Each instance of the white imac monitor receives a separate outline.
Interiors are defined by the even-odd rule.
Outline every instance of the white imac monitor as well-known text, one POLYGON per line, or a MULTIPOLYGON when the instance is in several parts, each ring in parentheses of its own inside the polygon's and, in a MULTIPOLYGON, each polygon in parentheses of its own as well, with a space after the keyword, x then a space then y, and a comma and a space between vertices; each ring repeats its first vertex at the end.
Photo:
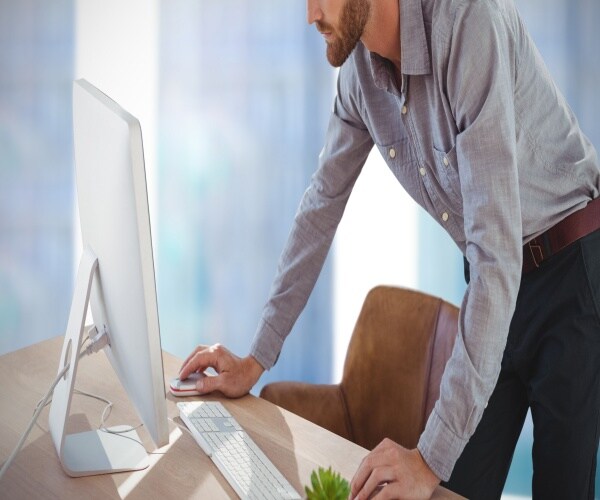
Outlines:
POLYGON ((168 443, 168 427, 148 202, 141 131, 139 121, 85 80, 76 80, 73 87, 73 123, 77 190, 83 249, 58 372, 70 363, 69 369, 55 388, 49 417, 51 434, 64 469, 70 476, 78 476, 141 469, 148 465, 147 455, 135 431, 114 434, 100 430, 74 434, 67 434, 67 423, 79 356, 83 340, 86 313, 89 302, 96 331, 107 333, 109 344, 103 349, 127 394, 156 446, 160 447, 168 443))

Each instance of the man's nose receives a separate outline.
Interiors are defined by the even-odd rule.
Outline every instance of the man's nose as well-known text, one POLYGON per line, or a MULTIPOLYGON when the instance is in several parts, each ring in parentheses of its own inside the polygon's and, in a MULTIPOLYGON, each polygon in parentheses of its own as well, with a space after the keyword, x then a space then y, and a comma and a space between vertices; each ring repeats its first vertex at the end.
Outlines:
POLYGON ((321 20, 322 16, 322 12, 319 4, 319 0, 307 0, 307 20, 308 24, 312 24, 316 21, 321 20))

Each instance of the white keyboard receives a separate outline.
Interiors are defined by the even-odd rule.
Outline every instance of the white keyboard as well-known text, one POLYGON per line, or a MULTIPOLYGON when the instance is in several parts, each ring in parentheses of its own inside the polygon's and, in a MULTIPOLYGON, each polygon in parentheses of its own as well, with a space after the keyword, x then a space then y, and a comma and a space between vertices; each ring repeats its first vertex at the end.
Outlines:
POLYGON ((181 418, 191 432, 198 444, 214 463, 239 496, 244 499, 271 499, 275 500, 286 499, 301 499, 301 497, 259 448, 220 402, 193 401, 177 403, 181 418))

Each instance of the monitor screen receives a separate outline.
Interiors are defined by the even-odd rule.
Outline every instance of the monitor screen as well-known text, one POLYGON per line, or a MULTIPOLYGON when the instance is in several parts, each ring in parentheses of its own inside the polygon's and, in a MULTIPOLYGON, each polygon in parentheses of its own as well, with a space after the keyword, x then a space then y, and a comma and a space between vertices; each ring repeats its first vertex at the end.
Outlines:
POLYGON ((168 427, 151 234, 141 128, 138 120, 87 81, 82 79, 74 82, 73 95, 73 114, 77 193, 83 246, 91 249, 98 259, 98 267, 92 285, 90 300, 93 321, 98 330, 107 329, 111 345, 103 349, 155 444, 160 447, 168 443, 168 427))
POLYGON ((155 445, 160 448, 169 442, 169 436, 152 247, 141 128, 138 120, 84 79, 73 84, 73 126, 78 200, 83 250, 75 285, 57 378, 49 414, 49 429, 63 468, 71 477, 143 469, 149 466, 146 452, 134 429, 122 426, 72 434, 66 432, 79 359, 82 354, 85 318, 89 306, 98 336, 86 346, 85 353, 94 352, 102 346, 121 383, 155 445))

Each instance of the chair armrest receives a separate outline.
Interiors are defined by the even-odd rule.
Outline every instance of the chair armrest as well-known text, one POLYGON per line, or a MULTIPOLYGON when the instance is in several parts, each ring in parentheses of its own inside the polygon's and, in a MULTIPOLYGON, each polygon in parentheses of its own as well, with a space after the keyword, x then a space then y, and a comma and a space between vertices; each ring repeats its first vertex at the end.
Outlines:
POLYGON ((343 395, 339 385, 320 385, 296 382, 276 382, 265 385, 260 393, 260 397, 269 401, 347 439, 352 441, 352 433, 348 413, 343 395))

